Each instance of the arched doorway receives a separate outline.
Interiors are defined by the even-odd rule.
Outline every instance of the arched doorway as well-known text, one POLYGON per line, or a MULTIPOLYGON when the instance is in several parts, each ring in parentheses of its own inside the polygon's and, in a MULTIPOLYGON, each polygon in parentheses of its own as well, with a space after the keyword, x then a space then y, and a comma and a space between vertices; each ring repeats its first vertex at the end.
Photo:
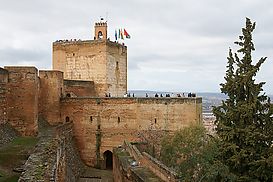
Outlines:
POLYGON ((105 168, 108 169, 113 169, 113 155, 111 151, 108 150, 103 153, 105 164, 105 168))

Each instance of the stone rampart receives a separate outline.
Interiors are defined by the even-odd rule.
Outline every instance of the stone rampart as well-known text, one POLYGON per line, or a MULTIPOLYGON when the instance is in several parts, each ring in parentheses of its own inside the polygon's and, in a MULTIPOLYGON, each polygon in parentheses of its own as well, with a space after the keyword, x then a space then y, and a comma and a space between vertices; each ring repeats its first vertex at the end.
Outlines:
POLYGON ((129 141, 139 141, 142 136, 142 133, 150 130, 160 132, 163 130, 170 131, 174 131, 194 123, 202 123, 202 98, 63 98, 61 102, 62 114, 62 121, 72 121, 74 125, 76 142, 83 160, 87 165, 95 166, 97 161, 97 157, 96 153, 100 153, 100 160, 103 160, 102 156, 104 152, 122 144, 125 138, 129 141), (97 131, 101 131, 98 136, 97 131))

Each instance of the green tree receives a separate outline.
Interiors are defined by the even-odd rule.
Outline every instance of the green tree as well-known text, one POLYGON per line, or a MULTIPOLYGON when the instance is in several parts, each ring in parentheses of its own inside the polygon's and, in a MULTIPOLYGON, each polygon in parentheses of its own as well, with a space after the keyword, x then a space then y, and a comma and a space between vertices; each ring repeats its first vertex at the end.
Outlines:
POLYGON ((205 127, 197 125, 198 126, 193 126, 187 127, 178 131, 173 135, 166 136, 162 141, 162 145, 160 158, 163 163, 172 168, 178 173, 182 181, 212 181, 208 179, 214 179, 214 174, 218 169, 213 168, 217 165, 212 164, 217 153, 217 146, 206 133, 205 127))
POLYGON ((216 117, 217 133, 220 139, 219 155, 218 157, 219 161, 227 166, 231 175, 235 176, 235 181, 273 181, 273 150, 272 146, 273 138, 273 108, 270 102, 270 98, 265 95, 262 88, 265 82, 257 83, 255 81, 255 76, 266 59, 266 57, 261 58, 257 63, 253 63, 252 58, 252 53, 255 49, 252 40, 252 33, 255 28, 255 23, 252 23, 250 19, 246 18, 246 24, 245 28, 242 28, 242 35, 239 37, 239 41, 234 43, 239 46, 238 52, 233 54, 231 49, 229 50, 228 63, 225 79, 225 83, 220 84, 222 93, 226 94, 229 97, 218 107, 214 107, 213 112, 216 117))

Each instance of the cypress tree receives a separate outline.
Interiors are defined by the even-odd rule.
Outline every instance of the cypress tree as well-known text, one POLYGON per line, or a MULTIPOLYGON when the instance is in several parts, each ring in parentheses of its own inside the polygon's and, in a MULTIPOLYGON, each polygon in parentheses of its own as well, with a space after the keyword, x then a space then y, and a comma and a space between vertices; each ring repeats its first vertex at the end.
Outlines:
POLYGON ((250 19, 246 17, 246 26, 242 30, 242 34, 239 38, 239 41, 234 43, 240 47, 234 54, 230 48, 229 51, 228 61, 225 79, 225 83, 220 84, 221 92, 227 95, 228 98, 218 107, 214 107, 213 111, 216 118, 215 124, 217 125, 216 132, 220 139, 219 154, 218 158, 224 165, 228 166, 230 175, 235 176, 235 181, 273 181, 273 109, 271 102, 269 97, 265 95, 262 88, 265 82, 256 83, 255 77, 261 66, 265 61, 267 57, 263 57, 254 64, 252 60, 252 52, 256 50, 252 41, 252 33, 255 28, 255 23, 252 23, 250 19))

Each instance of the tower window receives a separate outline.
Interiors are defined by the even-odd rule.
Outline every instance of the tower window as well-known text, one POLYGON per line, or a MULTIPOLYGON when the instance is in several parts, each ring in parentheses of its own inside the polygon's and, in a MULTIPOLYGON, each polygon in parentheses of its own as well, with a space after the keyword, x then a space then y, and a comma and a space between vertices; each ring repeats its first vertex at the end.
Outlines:
POLYGON ((157 120, 156 117, 154 122, 156 125, 157 121, 157 120))
POLYGON ((70 120, 71 119, 67 116, 65 119, 66 122, 69 122, 70 120))
POLYGON ((118 68, 119 64, 118 60, 116 63, 116 68, 118 68))
POLYGON ((90 117, 90 121, 92 122, 93 121, 93 117, 91 115, 90 117))
POLYGON ((118 123, 120 123, 120 117, 118 117, 118 123))

